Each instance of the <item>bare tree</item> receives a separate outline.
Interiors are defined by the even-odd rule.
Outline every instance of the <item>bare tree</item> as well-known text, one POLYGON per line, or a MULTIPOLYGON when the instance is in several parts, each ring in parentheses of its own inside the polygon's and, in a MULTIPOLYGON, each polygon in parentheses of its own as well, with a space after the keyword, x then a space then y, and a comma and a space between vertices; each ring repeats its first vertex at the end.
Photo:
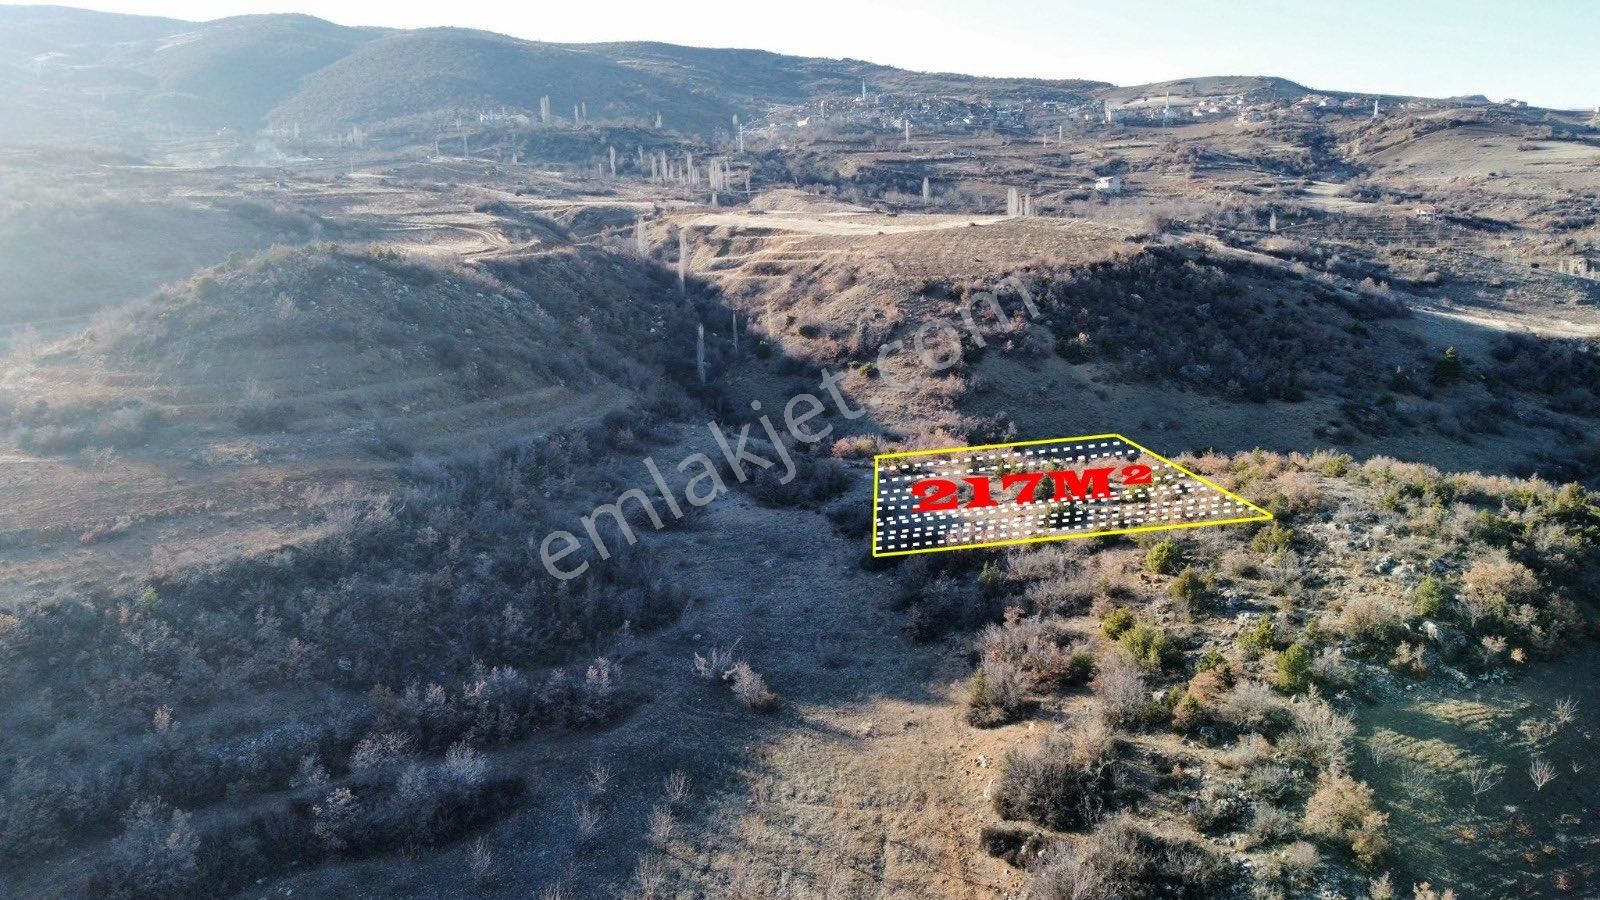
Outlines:
POLYGON ((593 835, 598 829, 600 822, 600 813, 594 806, 587 802, 583 802, 577 806, 575 815, 576 823, 581 834, 585 837, 593 835))
POLYGON ((664 791, 669 801, 675 804, 682 803, 689 796, 690 780, 686 774, 680 770, 670 773, 664 780, 664 791))
POLYGON ((1540 719, 1528 719, 1519 724, 1518 728, 1523 735, 1530 749, 1536 751, 1542 748, 1556 734, 1558 727, 1555 721, 1540 719))
POLYGON ((1540 758, 1534 758, 1529 767, 1529 776, 1537 792, 1554 780, 1556 776, 1554 768, 1546 761, 1540 758))
POLYGON ((1501 776, 1497 770, 1488 766, 1477 766, 1468 770, 1465 776, 1471 793, 1475 802, 1483 795, 1494 789, 1501 782, 1501 776))
POLYGON ((652 842, 659 846, 665 846, 669 840, 675 825, 673 813, 665 807, 657 806, 652 812, 649 818, 649 832, 652 842))
POLYGON ((667 873, 666 865, 659 856, 652 854, 642 857, 638 862, 635 874, 641 896, 647 900, 660 897, 666 885, 667 873))

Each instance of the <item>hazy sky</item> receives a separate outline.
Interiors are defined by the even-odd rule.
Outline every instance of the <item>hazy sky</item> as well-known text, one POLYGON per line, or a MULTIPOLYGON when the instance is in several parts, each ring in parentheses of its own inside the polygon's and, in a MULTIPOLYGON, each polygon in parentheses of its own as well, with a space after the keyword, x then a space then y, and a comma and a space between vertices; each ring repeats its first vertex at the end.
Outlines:
POLYGON ((533 39, 564 41, 646 39, 701 46, 751 47, 805 55, 859 58, 908 68, 981 74, 1088 78, 1127 84, 1209 74, 1280 75, 1318 88, 1437 96, 1481 93, 1497 100, 1511 97, 1550 107, 1592 107, 1600 103, 1600 3, 1595 0, 1317 0, 1128 3, 1103 0, 986 0, 982 2, 875 0, 809 0, 747 3, 604 0, 600 2, 371 2, 367 0, 88 0, 70 5, 198 20, 248 12, 306 12, 344 24, 407 27, 447 25, 487 29, 533 39))

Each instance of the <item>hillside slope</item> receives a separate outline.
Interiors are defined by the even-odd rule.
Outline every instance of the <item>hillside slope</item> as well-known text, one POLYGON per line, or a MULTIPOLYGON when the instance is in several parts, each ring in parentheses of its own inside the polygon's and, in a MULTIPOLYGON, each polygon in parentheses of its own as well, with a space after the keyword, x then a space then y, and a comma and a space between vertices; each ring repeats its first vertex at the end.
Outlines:
POLYGON ((161 47, 134 65, 157 79, 162 94, 151 99, 153 113, 171 113, 191 122, 254 128, 272 108, 292 94, 306 76, 338 60, 381 33, 378 29, 347 28, 306 15, 241 16, 208 22, 191 31, 169 37, 161 47))
POLYGON ((641 123, 652 122, 657 112, 680 129, 698 129, 729 122, 734 109, 724 101, 702 97, 669 82, 656 80, 620 65, 598 53, 460 29, 435 29, 394 34, 366 45, 306 79, 301 89, 273 110, 269 118, 276 123, 300 122, 310 127, 327 128, 344 123, 378 123, 432 114, 475 115, 479 110, 507 107, 514 111, 538 112, 540 98, 549 95, 553 113, 570 121, 574 104, 587 104, 590 119, 641 123))
POLYGON ((8 451, 0 472, 0 505, 10 511, 5 541, 15 551, 0 577, 8 601, 70 587, 125 579, 182 558, 192 562, 255 554, 321 529, 326 498, 382 490, 392 466, 417 452, 463 456, 588 420, 663 390, 661 358, 672 345, 693 346, 684 314, 647 269, 597 252, 555 252, 496 262, 494 271, 406 261, 389 249, 370 253, 317 248, 284 249, 215 270, 102 317, 81 333, 13 358, 3 380, 8 451))

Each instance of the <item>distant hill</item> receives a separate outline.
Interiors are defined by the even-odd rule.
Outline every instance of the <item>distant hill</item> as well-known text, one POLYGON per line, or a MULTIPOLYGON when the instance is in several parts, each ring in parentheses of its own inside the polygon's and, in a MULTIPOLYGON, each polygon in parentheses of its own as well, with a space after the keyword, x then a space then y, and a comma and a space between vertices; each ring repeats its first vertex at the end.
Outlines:
POLYGON ((133 67, 154 77, 166 95, 158 102, 189 121, 246 126, 257 126, 269 110, 296 92, 303 78, 343 58, 362 45, 383 35, 383 31, 342 27, 310 16, 275 16, 226 18, 171 37, 133 67))
POLYGON ((345 27, 304 15, 248 16, 198 23, 52 7, 0 7, 0 85, 14 85, 0 101, 0 139, 67 139, 172 127, 257 129, 267 124, 300 126, 323 134, 359 126, 369 129, 423 122, 476 121, 477 112, 491 109, 533 115, 548 95, 553 115, 570 121, 575 103, 586 105, 588 119, 598 124, 653 126, 658 113, 668 131, 705 135, 730 126, 732 116, 764 113, 776 104, 795 104, 860 92, 942 95, 991 102, 1135 102, 1141 98, 1243 95, 1264 99, 1292 99, 1312 90, 1287 79, 1258 76, 1213 76, 1122 87, 1094 81, 975 77, 961 74, 911 72, 868 62, 787 56, 759 50, 699 48, 649 42, 553 44, 464 29, 395 30, 345 27))
POLYGON ((432 29, 392 34, 362 46, 336 62, 308 76, 299 90, 270 112, 271 121, 320 128, 400 120, 432 114, 502 107, 515 111, 537 112, 541 96, 549 96, 553 115, 570 120, 574 104, 586 104, 590 120, 652 123, 658 111, 668 125, 680 130, 702 130, 719 124, 726 127, 737 107, 726 99, 697 92, 679 82, 622 65, 597 50, 525 41, 492 33, 455 29, 432 29))
POLYGON ((651 42, 623 42, 567 46, 603 53, 627 66, 688 85, 696 90, 769 103, 796 103, 820 96, 858 93, 865 79, 869 91, 980 94, 1003 100, 1026 95, 1039 100, 1079 100, 1096 90, 1112 87, 1109 83, 1077 79, 1059 80, 981 77, 961 74, 914 72, 860 60, 795 57, 758 50, 698 48, 651 42))
POLYGON ((9 119, 4 136, 33 139, 42 134, 79 135, 118 119, 127 126, 256 127, 275 123, 322 131, 470 115, 486 108, 536 114, 541 97, 549 96, 553 115, 570 120, 574 104, 584 104, 593 122, 653 125, 658 112, 668 130, 699 133, 729 128, 733 114, 753 115, 769 106, 858 93, 864 79, 873 92, 924 92, 1076 101, 1109 86, 1099 82, 977 78, 967 75, 915 73, 862 61, 803 58, 757 50, 696 48, 646 42, 552 44, 463 29, 404 31, 345 27, 304 15, 248 16, 198 23, 52 7, 0 7, 0 84, 17 83, 16 94, 0 102, 9 119))
POLYGON ((102 53, 120 44, 152 40, 195 27, 192 23, 167 18, 114 14, 57 6, 16 6, 0 8, 0 63, 10 66, 26 64, 40 54, 67 52, 85 53, 92 52, 102 53))
POLYGON ((1314 91, 1310 88, 1284 78, 1265 76, 1203 76, 1113 88, 1104 94, 1105 98, 1114 103, 1124 103, 1144 98, 1157 98, 1169 95, 1176 98, 1241 95, 1248 97, 1285 99, 1296 98, 1314 91))

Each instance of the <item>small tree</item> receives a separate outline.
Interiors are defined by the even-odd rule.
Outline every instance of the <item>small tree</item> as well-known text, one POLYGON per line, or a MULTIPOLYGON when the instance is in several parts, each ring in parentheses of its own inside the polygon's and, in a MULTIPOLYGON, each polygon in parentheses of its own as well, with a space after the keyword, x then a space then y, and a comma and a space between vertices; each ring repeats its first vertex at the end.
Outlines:
POLYGON ((1252 625, 1241 631, 1238 640, 1239 645, 1252 658, 1258 657, 1262 654, 1276 648, 1277 644, 1276 632, 1270 619, 1263 617, 1257 619, 1252 625))
POLYGON ((1300 642, 1295 642, 1278 654, 1276 661, 1276 675, 1275 684, 1278 689, 1287 693, 1298 693, 1309 687, 1313 656, 1310 649, 1300 642))
POLYGON ((1448 348, 1440 359, 1435 364, 1432 376, 1434 382, 1441 385, 1453 383, 1461 378, 1464 372, 1464 365, 1459 350, 1453 346, 1448 348))
POLYGON ((1169 538, 1151 546, 1145 555, 1145 566, 1151 573, 1166 575, 1176 572, 1182 563, 1182 555, 1180 546, 1173 540, 1169 538))
POLYGON ((1184 569, 1168 588, 1168 595, 1187 611, 1204 599, 1209 591, 1209 584, 1206 578, 1193 568, 1184 569))
POLYGON ((1104 618, 1101 625, 1102 631, 1108 638, 1115 640, 1134 625, 1134 616, 1128 609, 1119 607, 1110 611, 1104 618))
POLYGON ((1443 612, 1447 594, 1444 583, 1436 577, 1430 575, 1425 577, 1417 586, 1414 592, 1415 607, 1418 614, 1427 618, 1433 618, 1438 616, 1443 612))

